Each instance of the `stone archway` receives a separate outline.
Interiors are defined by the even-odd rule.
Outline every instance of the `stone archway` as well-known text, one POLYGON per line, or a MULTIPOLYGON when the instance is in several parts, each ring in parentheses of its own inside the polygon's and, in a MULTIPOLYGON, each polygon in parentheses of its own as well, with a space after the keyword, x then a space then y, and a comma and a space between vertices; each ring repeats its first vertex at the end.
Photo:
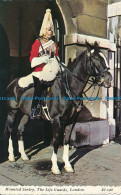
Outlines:
POLYGON ((9 59, 9 45, 7 36, 5 31, 1 23, 0 26, 0 134, 1 136, 4 129, 6 118, 7 113, 6 110, 6 103, 5 98, 3 101, 2 97, 6 96, 6 88, 8 84, 8 75, 9 59))
POLYGON ((9 54, 10 56, 9 51, 9 45, 8 38, 4 29, 1 23, 0 26, 0 69, 4 69, 2 68, 7 69, 8 68, 9 60, 9 54))

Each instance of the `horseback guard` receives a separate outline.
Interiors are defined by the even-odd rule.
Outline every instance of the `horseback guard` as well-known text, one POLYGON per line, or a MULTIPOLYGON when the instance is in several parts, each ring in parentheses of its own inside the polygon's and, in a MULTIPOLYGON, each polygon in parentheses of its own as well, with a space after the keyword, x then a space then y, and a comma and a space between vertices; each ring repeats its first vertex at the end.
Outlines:
POLYGON ((86 42, 87 48, 88 49, 81 54, 71 63, 67 67, 59 61, 58 48, 55 42, 50 39, 54 33, 54 28, 50 9, 47 9, 44 18, 40 32, 39 40, 38 38, 32 46, 30 58, 31 66, 34 70, 31 74, 22 78, 16 79, 7 87, 7 97, 16 97, 16 99, 7 101, 8 116, 6 123, 5 131, 7 131, 9 135, 9 145, 8 149, 9 155, 9 161, 15 161, 13 145, 13 139, 14 125, 18 109, 20 109, 23 114, 19 121, 18 132, 18 148, 20 153, 23 160, 29 160, 29 159, 24 150, 24 145, 23 134, 25 126, 29 119, 34 119, 42 117, 46 120, 50 120, 52 127, 52 139, 54 148, 51 160, 52 162, 52 169, 53 174, 59 174, 61 173, 57 164, 57 154, 60 142, 62 132, 64 136, 64 143, 63 160, 65 164, 64 168, 67 172, 71 173, 75 171, 69 161, 69 147, 71 132, 73 128, 65 130, 69 124, 73 124, 72 127, 75 125, 78 115, 81 111, 81 108, 83 105, 82 101, 76 99, 77 96, 82 96, 87 94, 84 91, 85 86, 89 84, 88 90, 93 87, 97 85, 99 88, 103 86, 107 88, 111 86, 112 77, 110 73, 107 61, 103 53, 99 49, 99 48, 96 42, 93 47, 86 42), (36 97, 47 96, 52 97, 58 97, 58 100, 39 101, 36 97), (22 100, 21 98, 22 96, 27 97, 33 97, 33 99, 27 100, 22 100), (66 96, 69 98, 74 97, 76 100, 64 100, 63 97, 66 96), (56 77, 59 71, 60 72, 58 77, 56 77))

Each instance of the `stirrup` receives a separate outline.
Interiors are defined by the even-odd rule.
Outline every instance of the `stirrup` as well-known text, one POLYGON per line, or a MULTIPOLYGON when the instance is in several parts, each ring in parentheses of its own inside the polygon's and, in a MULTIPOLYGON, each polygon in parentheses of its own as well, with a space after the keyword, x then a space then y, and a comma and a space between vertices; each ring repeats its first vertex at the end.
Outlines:
POLYGON ((40 108, 34 108, 36 107, 32 108, 31 112, 30 119, 40 119, 41 114, 40 113, 40 108))

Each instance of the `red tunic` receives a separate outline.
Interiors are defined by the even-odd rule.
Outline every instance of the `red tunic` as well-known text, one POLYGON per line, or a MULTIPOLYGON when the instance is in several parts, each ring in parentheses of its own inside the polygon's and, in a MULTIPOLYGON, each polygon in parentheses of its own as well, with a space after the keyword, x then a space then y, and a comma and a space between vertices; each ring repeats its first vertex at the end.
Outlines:
MULTIPOLYGON (((30 59, 29 57, 30 63, 34 57, 38 57, 39 49, 40 45, 40 41, 38 40, 37 40, 33 43, 30 57, 30 59)), ((34 72, 42 71, 45 64, 43 64, 45 63, 41 64, 35 67, 34 72)), ((56 54, 54 55, 59 56, 58 53, 58 48, 56 43, 55 42, 56 50, 56 54)))

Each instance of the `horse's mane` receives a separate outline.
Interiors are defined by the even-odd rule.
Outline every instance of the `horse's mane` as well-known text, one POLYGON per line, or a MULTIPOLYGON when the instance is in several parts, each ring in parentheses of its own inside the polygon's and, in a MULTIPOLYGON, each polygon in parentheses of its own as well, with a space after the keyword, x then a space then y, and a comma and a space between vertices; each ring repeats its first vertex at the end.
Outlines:
MULTIPOLYGON (((76 58, 71 62, 67 64, 69 65, 67 66, 70 71, 71 69, 71 72, 80 61, 81 60, 83 55, 85 55, 86 51, 83 52, 76 58)), ((82 62, 82 64, 83 64, 83 63, 82 62)))

